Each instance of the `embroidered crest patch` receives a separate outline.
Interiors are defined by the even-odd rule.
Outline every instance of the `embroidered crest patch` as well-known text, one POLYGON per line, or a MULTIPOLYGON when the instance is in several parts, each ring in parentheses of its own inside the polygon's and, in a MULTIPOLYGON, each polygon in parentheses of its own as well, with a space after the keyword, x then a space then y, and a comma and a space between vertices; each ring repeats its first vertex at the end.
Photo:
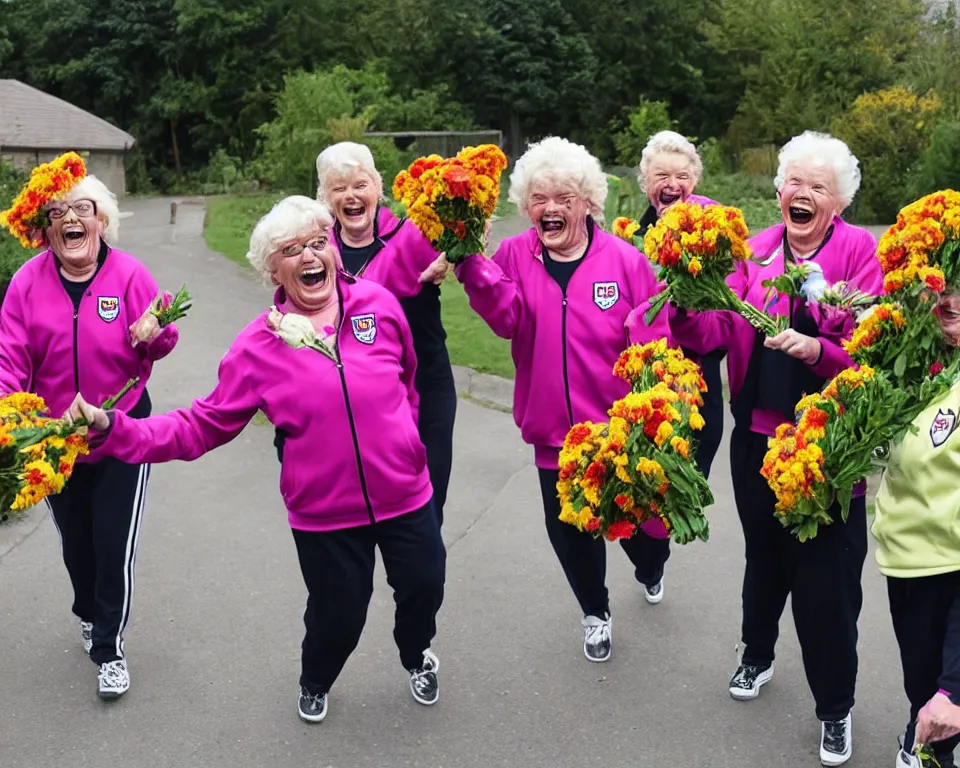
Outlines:
POLYGON ((955 429, 957 420, 955 413, 950 408, 945 412, 939 408, 930 428, 930 435, 933 446, 938 447, 942 445, 949 437, 955 429))
POLYGON ((596 305, 602 310, 608 310, 616 304, 619 298, 619 288, 617 282, 598 282, 593 284, 593 299, 596 305))
POLYGON ((99 296, 97 306, 98 313, 102 320, 109 323, 115 320, 119 314, 119 297, 109 297, 99 296))
POLYGON ((374 343, 377 333, 376 319, 374 314, 365 314, 351 317, 351 325, 354 336, 361 343, 370 345, 374 343))

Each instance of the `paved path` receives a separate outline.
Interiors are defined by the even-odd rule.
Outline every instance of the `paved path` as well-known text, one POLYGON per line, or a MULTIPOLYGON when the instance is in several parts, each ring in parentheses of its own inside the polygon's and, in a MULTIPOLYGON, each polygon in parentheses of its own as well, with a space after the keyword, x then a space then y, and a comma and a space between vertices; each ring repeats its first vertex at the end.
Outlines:
MULTIPOLYGON (((574 768, 815 766, 819 734, 789 618, 784 624, 776 677, 756 703, 736 704, 725 693, 738 635, 742 546, 725 459, 717 460, 711 542, 676 550, 668 566, 665 601, 648 607, 622 553, 611 547, 609 577, 614 617, 615 654, 610 664, 592 665, 582 657, 579 614, 544 535, 535 471, 509 415, 462 400, 458 414, 455 467, 444 533, 448 548, 447 595, 435 648, 441 659, 442 701, 432 709, 413 703, 392 642, 390 593, 380 577, 363 640, 333 690, 329 717, 321 727, 302 724, 295 711, 304 590, 278 489, 271 428, 253 423, 236 441, 191 465, 179 463, 155 467, 137 567, 137 599, 126 641, 134 688, 120 701, 104 705, 95 696, 95 669, 82 653, 54 528, 43 512, 0 530, 0 764, 3 768, 116 767, 129 768, 402 768, 574 768)), ((202 211, 182 209, 178 228, 169 227, 165 202, 134 201, 125 206, 136 214, 123 222, 122 244, 146 261, 162 285, 173 290, 185 280, 196 297, 195 309, 182 325, 182 344, 157 370, 150 386, 158 412, 186 404, 214 384, 217 362, 240 328, 270 300, 245 270, 206 250, 198 236, 202 211)), ((859 701, 855 711, 855 758, 849 765, 864 768, 893 764, 895 737, 904 716, 898 662, 881 580, 871 559, 866 566, 859 701)))

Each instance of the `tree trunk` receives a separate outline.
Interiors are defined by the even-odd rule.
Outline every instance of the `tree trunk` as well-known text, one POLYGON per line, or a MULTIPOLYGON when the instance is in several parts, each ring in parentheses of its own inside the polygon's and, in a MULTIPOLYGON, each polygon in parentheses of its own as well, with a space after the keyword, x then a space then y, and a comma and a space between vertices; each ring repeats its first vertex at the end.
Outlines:
POLYGON ((171 132, 172 148, 175 170, 178 182, 183 180, 179 148, 176 133, 176 122, 172 118, 170 121, 171 132))

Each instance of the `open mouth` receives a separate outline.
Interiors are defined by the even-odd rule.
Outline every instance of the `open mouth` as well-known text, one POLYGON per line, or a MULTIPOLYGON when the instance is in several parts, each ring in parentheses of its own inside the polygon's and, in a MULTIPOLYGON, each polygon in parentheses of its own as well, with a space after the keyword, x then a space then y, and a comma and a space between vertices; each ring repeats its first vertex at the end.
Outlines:
POLYGON ((788 207, 788 212, 791 222, 798 224, 805 224, 810 222, 814 216, 814 211, 811 210, 803 206, 792 205, 788 207))
POLYGON ((320 267, 306 270, 300 275, 300 279, 303 284, 310 287, 318 287, 324 284, 327 276, 327 272, 325 268, 320 267))
POLYGON ((681 199, 682 195, 680 192, 674 192, 665 189, 660 192, 659 196, 659 200, 662 205, 672 205, 681 199))
POLYGON ((82 244, 86 237, 86 233, 82 227, 73 228, 63 231, 63 237, 66 243, 71 247, 76 247, 82 244))
POLYGON ((349 205, 343 207, 343 212, 346 217, 353 218, 358 218, 364 215, 366 211, 366 207, 362 205, 349 205))
POLYGON ((565 227, 565 222, 559 218, 543 218, 540 222, 542 232, 546 235, 555 235, 561 233, 565 227))

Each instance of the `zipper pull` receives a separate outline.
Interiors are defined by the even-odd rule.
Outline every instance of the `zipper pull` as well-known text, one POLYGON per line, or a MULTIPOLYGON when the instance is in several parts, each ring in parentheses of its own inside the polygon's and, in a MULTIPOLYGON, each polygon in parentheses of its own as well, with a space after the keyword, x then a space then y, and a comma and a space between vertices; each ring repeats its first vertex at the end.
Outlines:
POLYGON ((564 309, 567 305, 567 299, 565 295, 562 301, 562 306, 564 309))

